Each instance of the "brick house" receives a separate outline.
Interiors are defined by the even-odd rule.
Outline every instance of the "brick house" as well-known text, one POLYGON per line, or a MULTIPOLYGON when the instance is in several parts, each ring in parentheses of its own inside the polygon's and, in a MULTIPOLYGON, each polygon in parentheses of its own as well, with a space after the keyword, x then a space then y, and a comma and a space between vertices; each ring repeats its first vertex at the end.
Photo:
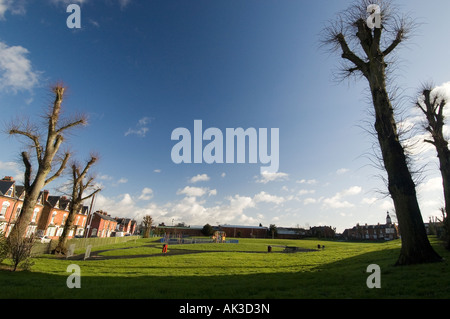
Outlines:
POLYGON ((45 235, 52 239, 56 239, 61 236, 66 221, 69 213, 69 205, 70 201, 67 197, 63 196, 50 196, 48 191, 44 191, 44 207, 38 224, 38 228, 37 235, 45 235))
MULTIPOLYGON (((25 195, 25 191, 24 186, 17 185, 13 178, 9 176, 5 176, 0 182, 0 230, 4 232, 7 237, 15 224, 21 212, 25 195)), ((43 193, 41 192, 37 202, 28 227, 25 236, 29 237, 35 233, 37 228, 38 222, 43 209, 42 198, 43 200, 43 193)))
POLYGON ((371 240, 391 240, 399 238, 399 231, 398 226, 393 223, 392 222, 388 212, 385 224, 369 225, 366 224, 362 226, 358 224, 350 229, 346 229, 343 234, 344 238, 349 239, 355 239, 360 240, 364 239, 371 240))
POLYGON ((69 233, 70 238, 73 236, 84 236, 85 228, 87 222, 89 210, 89 206, 83 206, 80 210, 76 215, 74 221, 73 229, 74 230, 69 233))
MULTIPOLYGON (((276 238, 281 239, 299 239, 304 238, 310 236, 310 231, 302 228, 295 228, 277 227, 276 232, 276 238)), ((271 234, 268 235, 271 236, 271 234)))
POLYGON ((162 236, 167 236, 171 237, 178 236, 184 237, 189 236, 204 236, 202 232, 202 227, 179 226, 165 226, 164 224, 160 224, 160 225, 152 227, 154 232, 155 233, 162 236))
POLYGON ((224 231, 228 237, 254 238, 266 238, 268 233, 268 229, 267 227, 259 226, 249 226, 229 225, 220 225, 219 228, 220 231, 224 231))
POLYGON ((111 233, 116 230, 118 225, 117 220, 113 218, 105 212, 101 211, 93 212, 90 223, 90 230, 87 235, 87 237, 110 237, 111 233))
POLYGON ((315 227, 310 227, 309 234, 310 232, 310 236, 314 237, 323 238, 334 238, 336 234, 335 229, 330 226, 313 226, 315 227))
POLYGON ((135 233, 137 224, 136 225, 136 221, 128 218, 117 218, 116 216, 115 220, 117 221, 117 231, 118 231, 130 234, 131 235, 135 233))

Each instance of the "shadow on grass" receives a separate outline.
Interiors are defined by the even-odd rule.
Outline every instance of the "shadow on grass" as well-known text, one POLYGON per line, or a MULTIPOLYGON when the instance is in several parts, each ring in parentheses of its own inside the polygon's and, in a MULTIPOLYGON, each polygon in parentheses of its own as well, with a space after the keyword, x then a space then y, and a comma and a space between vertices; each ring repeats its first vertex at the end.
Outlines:
MULTIPOLYGON (((321 265, 306 271, 284 272, 281 266, 280 272, 238 275, 224 275, 208 276, 200 275, 178 276, 117 276, 113 274, 95 277, 81 274, 81 288, 69 289, 65 283, 70 273, 63 275, 56 275, 34 272, 20 272, 0 271, 0 285, 8 289, 0 289, 0 298, 46 298, 121 299, 125 298, 154 299, 311 299, 332 299, 353 298, 358 299, 381 298, 450 298, 450 270, 448 261, 439 263, 401 267, 394 267, 400 249, 388 249, 362 254, 330 263, 321 265), (366 279, 372 274, 365 271, 370 264, 378 264, 381 269, 381 289, 368 289, 366 279)), ((440 251, 438 252, 448 260, 450 256, 448 252, 440 251)), ((200 268, 200 265, 188 268, 200 268)), ((72 261, 66 261, 67 266, 72 261)), ((130 268, 143 268, 132 266, 130 268)))

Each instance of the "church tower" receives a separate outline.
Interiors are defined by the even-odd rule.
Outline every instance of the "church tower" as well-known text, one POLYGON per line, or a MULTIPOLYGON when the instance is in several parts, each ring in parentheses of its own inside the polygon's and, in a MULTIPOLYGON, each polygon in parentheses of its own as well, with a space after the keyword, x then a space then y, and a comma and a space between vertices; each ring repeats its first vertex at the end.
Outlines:
POLYGON ((387 212, 386 223, 386 225, 391 225, 392 224, 391 219, 389 215, 389 212, 387 212))

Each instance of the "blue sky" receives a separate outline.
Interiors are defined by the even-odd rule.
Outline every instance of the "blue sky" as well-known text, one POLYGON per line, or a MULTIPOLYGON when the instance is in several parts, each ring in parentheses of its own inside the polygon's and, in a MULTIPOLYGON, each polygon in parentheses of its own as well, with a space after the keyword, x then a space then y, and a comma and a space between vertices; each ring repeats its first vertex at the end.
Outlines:
MULTIPOLYGON (((101 159, 95 168, 98 183, 103 187, 94 208, 106 210, 114 216, 140 218, 149 213, 156 222, 169 224, 184 222, 189 225, 226 224, 301 226, 331 225, 341 231, 356 224, 384 222, 386 211, 393 211, 392 201, 377 192, 385 188, 370 160, 374 141, 363 127, 373 122, 366 96, 367 85, 364 81, 336 84, 332 76, 340 60, 319 48, 319 34, 325 23, 347 7, 352 1, 249 0, 215 1, 62 0, 22 1, 0 0, 0 103, 2 123, 27 114, 36 120, 52 99, 49 87, 62 80, 68 88, 64 106, 67 114, 82 112, 89 116, 89 125, 73 131, 66 143, 78 160, 86 159, 91 151, 99 152, 101 159), (170 151, 177 142, 171 140, 172 130, 183 126, 193 132, 194 120, 202 120, 203 128, 215 127, 225 132, 226 128, 280 128, 279 172, 269 176, 260 174, 260 164, 173 164, 170 151), (81 29, 68 29, 66 6, 77 2, 81 8, 81 29)), ((398 5, 421 23, 414 38, 398 52, 401 59, 396 75, 397 83, 404 91, 406 107, 422 82, 431 80, 439 86, 449 81, 448 36, 449 22, 445 14, 450 8, 448 1, 397 1, 398 5)), ((439 175, 433 149, 417 154, 417 163, 430 163, 419 189, 422 212, 425 222, 443 206, 439 175)), ((0 138, 0 173, 21 178, 21 166, 18 157, 21 147, 17 140, 2 134, 0 138)), ((63 176, 56 184, 65 182, 63 176)))

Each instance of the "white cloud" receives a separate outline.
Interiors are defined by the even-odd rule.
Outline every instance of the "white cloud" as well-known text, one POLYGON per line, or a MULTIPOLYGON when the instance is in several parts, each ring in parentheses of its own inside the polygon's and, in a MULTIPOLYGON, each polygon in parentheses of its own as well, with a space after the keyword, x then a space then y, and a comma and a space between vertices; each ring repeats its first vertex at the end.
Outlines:
POLYGON ((357 195, 358 194, 362 191, 362 188, 358 186, 353 186, 341 192, 336 193, 333 197, 323 199, 323 207, 326 208, 350 208, 355 206, 351 203, 346 200, 343 200, 344 197, 357 195))
POLYGON ((302 196, 303 195, 310 194, 314 194, 315 192, 315 190, 311 190, 301 189, 298 193, 298 195, 302 196))
POLYGON ((0 20, 4 20, 5 18, 5 14, 8 10, 9 11, 13 14, 25 14, 25 5, 24 7, 25 2, 22 0, 16 1, 18 0, 0 0, 0 20))
POLYGON ((142 127, 140 128, 135 129, 129 128, 128 131, 123 135, 127 136, 133 134, 141 137, 145 137, 147 132, 149 131, 149 128, 147 127, 142 127))
POLYGON ((78 4, 82 5, 83 4, 88 2, 88 0, 50 0, 50 2, 56 5, 61 5, 78 4))
POLYGON ((98 179, 103 180, 110 180, 114 179, 110 176, 105 174, 106 175, 102 175, 98 176, 98 179))
MULTIPOLYGON (((52 3, 56 5, 68 5, 74 3, 82 5, 82 4, 87 3, 91 1, 93 2, 93 0, 48 0, 52 3)), ((121 9, 123 9, 131 3, 131 0, 117 0, 117 2, 119 5, 121 9)), ((0 0, 0 4, 1 2, 3 0, 0 0)), ((12 0, 9 1, 12 2, 12 0)))
POLYGON ((381 206, 379 206, 381 210, 387 211, 394 210, 394 206, 392 200, 385 200, 379 205, 381 206))
POLYGON ((263 202, 279 204, 283 203, 286 200, 282 197, 276 196, 275 195, 271 195, 263 191, 262 191, 254 196, 254 201, 257 202, 263 202))
POLYGON ((377 198, 373 197, 371 198, 363 198, 361 201, 362 204, 372 205, 374 203, 378 200, 377 198))
POLYGON ((120 178, 117 182, 118 184, 127 183, 128 181, 128 179, 124 178, 120 178))
POLYGON ((264 171, 262 172, 261 173, 261 179, 257 180, 258 183, 262 183, 266 184, 266 183, 274 181, 287 180, 289 175, 285 173, 279 172, 271 173, 273 172, 264 171))
POLYGON ((428 179, 427 181, 423 183, 418 186, 418 191, 421 192, 439 192, 439 191, 443 192, 443 184, 442 177, 440 176, 438 177, 436 177, 428 179))
MULTIPOLYGON (((0 160, 0 172, 1 170, 4 175, 12 175, 13 179, 17 181, 22 181, 23 179, 24 172, 21 168, 20 165, 14 162, 1 162, 0 160)), ((0 176, 1 179, 5 176, 0 176)))
POLYGON ((139 195, 138 199, 143 200, 150 200, 153 196, 153 190, 150 188, 145 187, 142 191, 140 197, 139 195))
POLYGON ((19 91, 29 91, 37 85, 39 81, 39 73, 33 70, 30 59, 29 61, 26 56, 29 52, 27 49, 21 46, 10 46, 0 41, 0 91, 9 91, 16 93, 19 91))
POLYGON ((150 123, 151 119, 150 117, 144 117, 140 119, 139 118, 138 122, 134 128, 129 128, 128 131, 123 135, 127 136, 132 135, 136 135, 141 137, 145 137, 147 132, 149 131, 148 124, 150 123))
POLYGON ((339 193, 338 194, 342 197, 347 196, 351 196, 356 195, 362 192, 362 188, 358 186, 353 186, 339 193))
POLYGON ((183 190, 178 190, 177 193, 178 195, 183 194, 190 197, 201 197, 207 194, 210 196, 215 195, 217 194, 217 190, 213 189, 213 190, 208 189, 210 188, 200 187, 195 187, 187 186, 182 189, 183 190))
POLYGON ((210 179, 210 177, 206 174, 199 174, 195 176, 190 179, 191 184, 192 183, 195 183, 203 181, 209 181, 210 179))
POLYGON ((318 183, 318 181, 314 179, 307 180, 305 179, 300 179, 302 180, 297 180, 296 183, 303 184, 313 185, 318 183))
POLYGON ((314 204, 318 201, 314 198, 308 198, 304 199, 303 204, 304 202, 304 205, 314 204))
POLYGON ((342 169, 338 169, 336 172, 336 174, 341 175, 342 175, 348 172, 350 170, 346 168, 340 168, 342 169))
POLYGON ((130 0, 118 0, 119 2, 119 4, 122 10, 124 8, 132 1, 130 0))
MULTIPOLYGON (((419 165, 430 162, 430 154, 433 154, 433 160, 435 159, 434 155, 436 151, 435 147, 431 144, 423 141, 426 140, 432 140, 431 134, 424 129, 427 124, 426 118, 422 111, 418 108, 414 108, 408 118, 399 123, 398 124, 399 131, 411 131, 413 134, 405 140, 402 143, 410 154, 414 156, 419 165)), ((447 104, 444 109, 443 113, 445 118, 449 118, 450 114, 450 107, 448 107, 448 103, 450 103, 450 82, 446 82, 441 85, 434 88, 431 93, 430 98, 434 99, 438 94, 447 100, 447 104)), ((444 135, 448 140, 450 131, 450 122, 446 121, 443 128, 444 135)), ((423 103, 423 99, 421 95, 418 100, 419 102, 423 103)))
POLYGON ((277 204, 282 202, 284 198, 261 192, 252 197, 239 195, 227 196, 223 203, 211 206, 205 205, 205 201, 201 196, 217 194, 216 190, 210 190, 206 188, 193 187, 187 186, 176 193, 185 195, 181 199, 168 202, 162 205, 149 201, 144 206, 142 201, 136 201, 143 195, 150 194, 150 189, 145 189, 135 198, 128 193, 115 197, 107 197, 102 194, 97 195, 94 210, 102 209, 114 217, 123 217, 134 218, 139 221, 144 215, 151 215, 157 224, 163 222, 169 225, 172 223, 184 222, 188 225, 203 225, 206 223, 235 224, 246 225, 257 225, 263 217, 261 213, 257 213, 254 217, 250 216, 245 212, 249 209, 255 208, 258 202, 269 202, 277 204))

